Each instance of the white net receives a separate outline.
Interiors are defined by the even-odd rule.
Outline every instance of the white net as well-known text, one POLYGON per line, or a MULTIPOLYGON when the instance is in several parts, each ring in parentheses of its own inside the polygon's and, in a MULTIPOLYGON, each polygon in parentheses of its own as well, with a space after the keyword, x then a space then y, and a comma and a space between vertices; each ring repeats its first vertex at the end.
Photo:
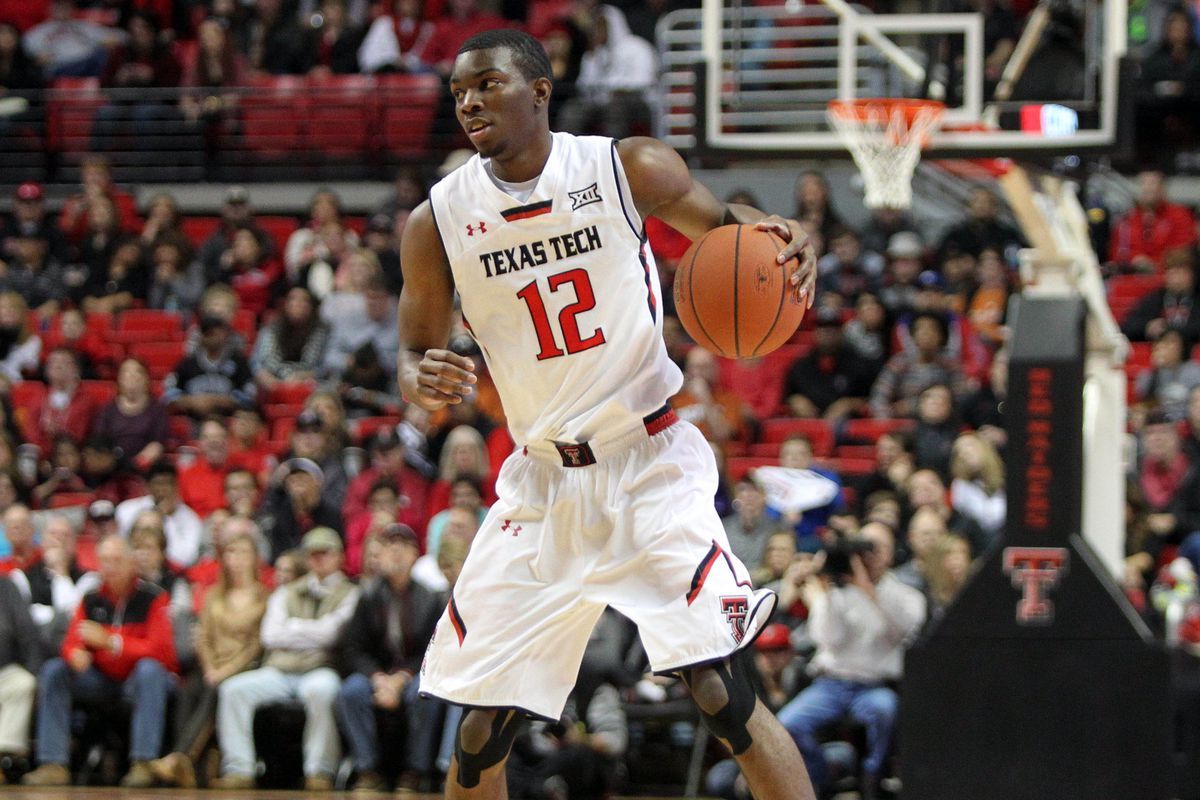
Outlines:
POLYGON ((831 103, 827 115, 831 126, 839 135, 852 155, 863 177, 865 186, 864 204, 871 208, 885 207, 908 209, 912 200, 912 178, 922 150, 941 123, 945 107, 937 103, 897 103, 885 101, 859 101, 852 103, 831 103))

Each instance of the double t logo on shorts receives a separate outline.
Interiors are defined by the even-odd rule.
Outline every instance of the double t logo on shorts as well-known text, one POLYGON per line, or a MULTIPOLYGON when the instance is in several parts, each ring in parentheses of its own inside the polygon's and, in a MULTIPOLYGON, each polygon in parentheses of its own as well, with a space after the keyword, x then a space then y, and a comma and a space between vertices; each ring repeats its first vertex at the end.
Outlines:
POLYGON ((721 596, 721 609, 730 627, 735 642, 740 644, 745 636, 745 623, 748 611, 748 599, 744 596, 727 597, 721 596))

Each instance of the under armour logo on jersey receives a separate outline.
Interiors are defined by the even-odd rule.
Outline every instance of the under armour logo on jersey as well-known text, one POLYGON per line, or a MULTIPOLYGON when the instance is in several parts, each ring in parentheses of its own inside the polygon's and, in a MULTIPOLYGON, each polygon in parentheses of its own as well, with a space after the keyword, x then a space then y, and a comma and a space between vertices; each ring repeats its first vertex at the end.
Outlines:
POLYGON ((569 197, 572 203, 572 212, 580 208, 590 204, 601 202, 602 199, 598 191, 597 183, 594 183, 589 186, 582 189, 568 192, 569 197))
POLYGON ((512 531, 512 536, 515 537, 523 530, 522 526, 518 525, 513 525, 511 519, 505 519, 500 529, 505 532, 512 531))
POLYGON ((478 229, 479 233, 483 234, 487 233, 486 223, 483 221, 479 221, 478 226, 470 224, 465 225, 468 236, 473 236, 478 229))
POLYGON ((727 622, 730 626, 732 635, 736 643, 741 643, 745 634, 745 623, 748 607, 747 598, 743 596, 733 597, 723 597, 721 599, 721 608, 727 622))

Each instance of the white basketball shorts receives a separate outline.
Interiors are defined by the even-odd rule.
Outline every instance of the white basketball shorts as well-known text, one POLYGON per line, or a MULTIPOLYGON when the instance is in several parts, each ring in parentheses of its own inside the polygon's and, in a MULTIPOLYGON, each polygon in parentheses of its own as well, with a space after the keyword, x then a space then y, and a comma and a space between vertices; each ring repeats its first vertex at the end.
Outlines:
POLYGON ((516 708, 536 716, 557 721, 573 686, 590 632, 607 605, 635 621, 654 672, 667 672, 722 659, 753 641, 775 608, 775 594, 752 588, 746 567, 732 554, 713 502, 718 478, 712 450, 696 427, 679 421, 652 436, 645 425, 589 447, 596 463, 570 469, 552 443, 519 449, 505 461, 497 480, 498 500, 484 520, 426 654, 421 676, 421 693, 466 706, 516 708))

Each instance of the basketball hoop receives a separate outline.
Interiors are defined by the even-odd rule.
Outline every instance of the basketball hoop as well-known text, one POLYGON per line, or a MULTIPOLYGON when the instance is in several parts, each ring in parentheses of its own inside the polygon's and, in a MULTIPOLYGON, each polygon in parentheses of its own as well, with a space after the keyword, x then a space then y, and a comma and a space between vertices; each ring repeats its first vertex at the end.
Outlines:
POLYGON ((940 127, 945 108, 944 104, 936 101, 913 99, 873 98, 830 101, 826 110, 829 121, 852 155, 865 182, 864 204, 871 208, 887 207, 905 209, 912 204, 912 178, 922 150, 928 145, 932 136, 940 127))

